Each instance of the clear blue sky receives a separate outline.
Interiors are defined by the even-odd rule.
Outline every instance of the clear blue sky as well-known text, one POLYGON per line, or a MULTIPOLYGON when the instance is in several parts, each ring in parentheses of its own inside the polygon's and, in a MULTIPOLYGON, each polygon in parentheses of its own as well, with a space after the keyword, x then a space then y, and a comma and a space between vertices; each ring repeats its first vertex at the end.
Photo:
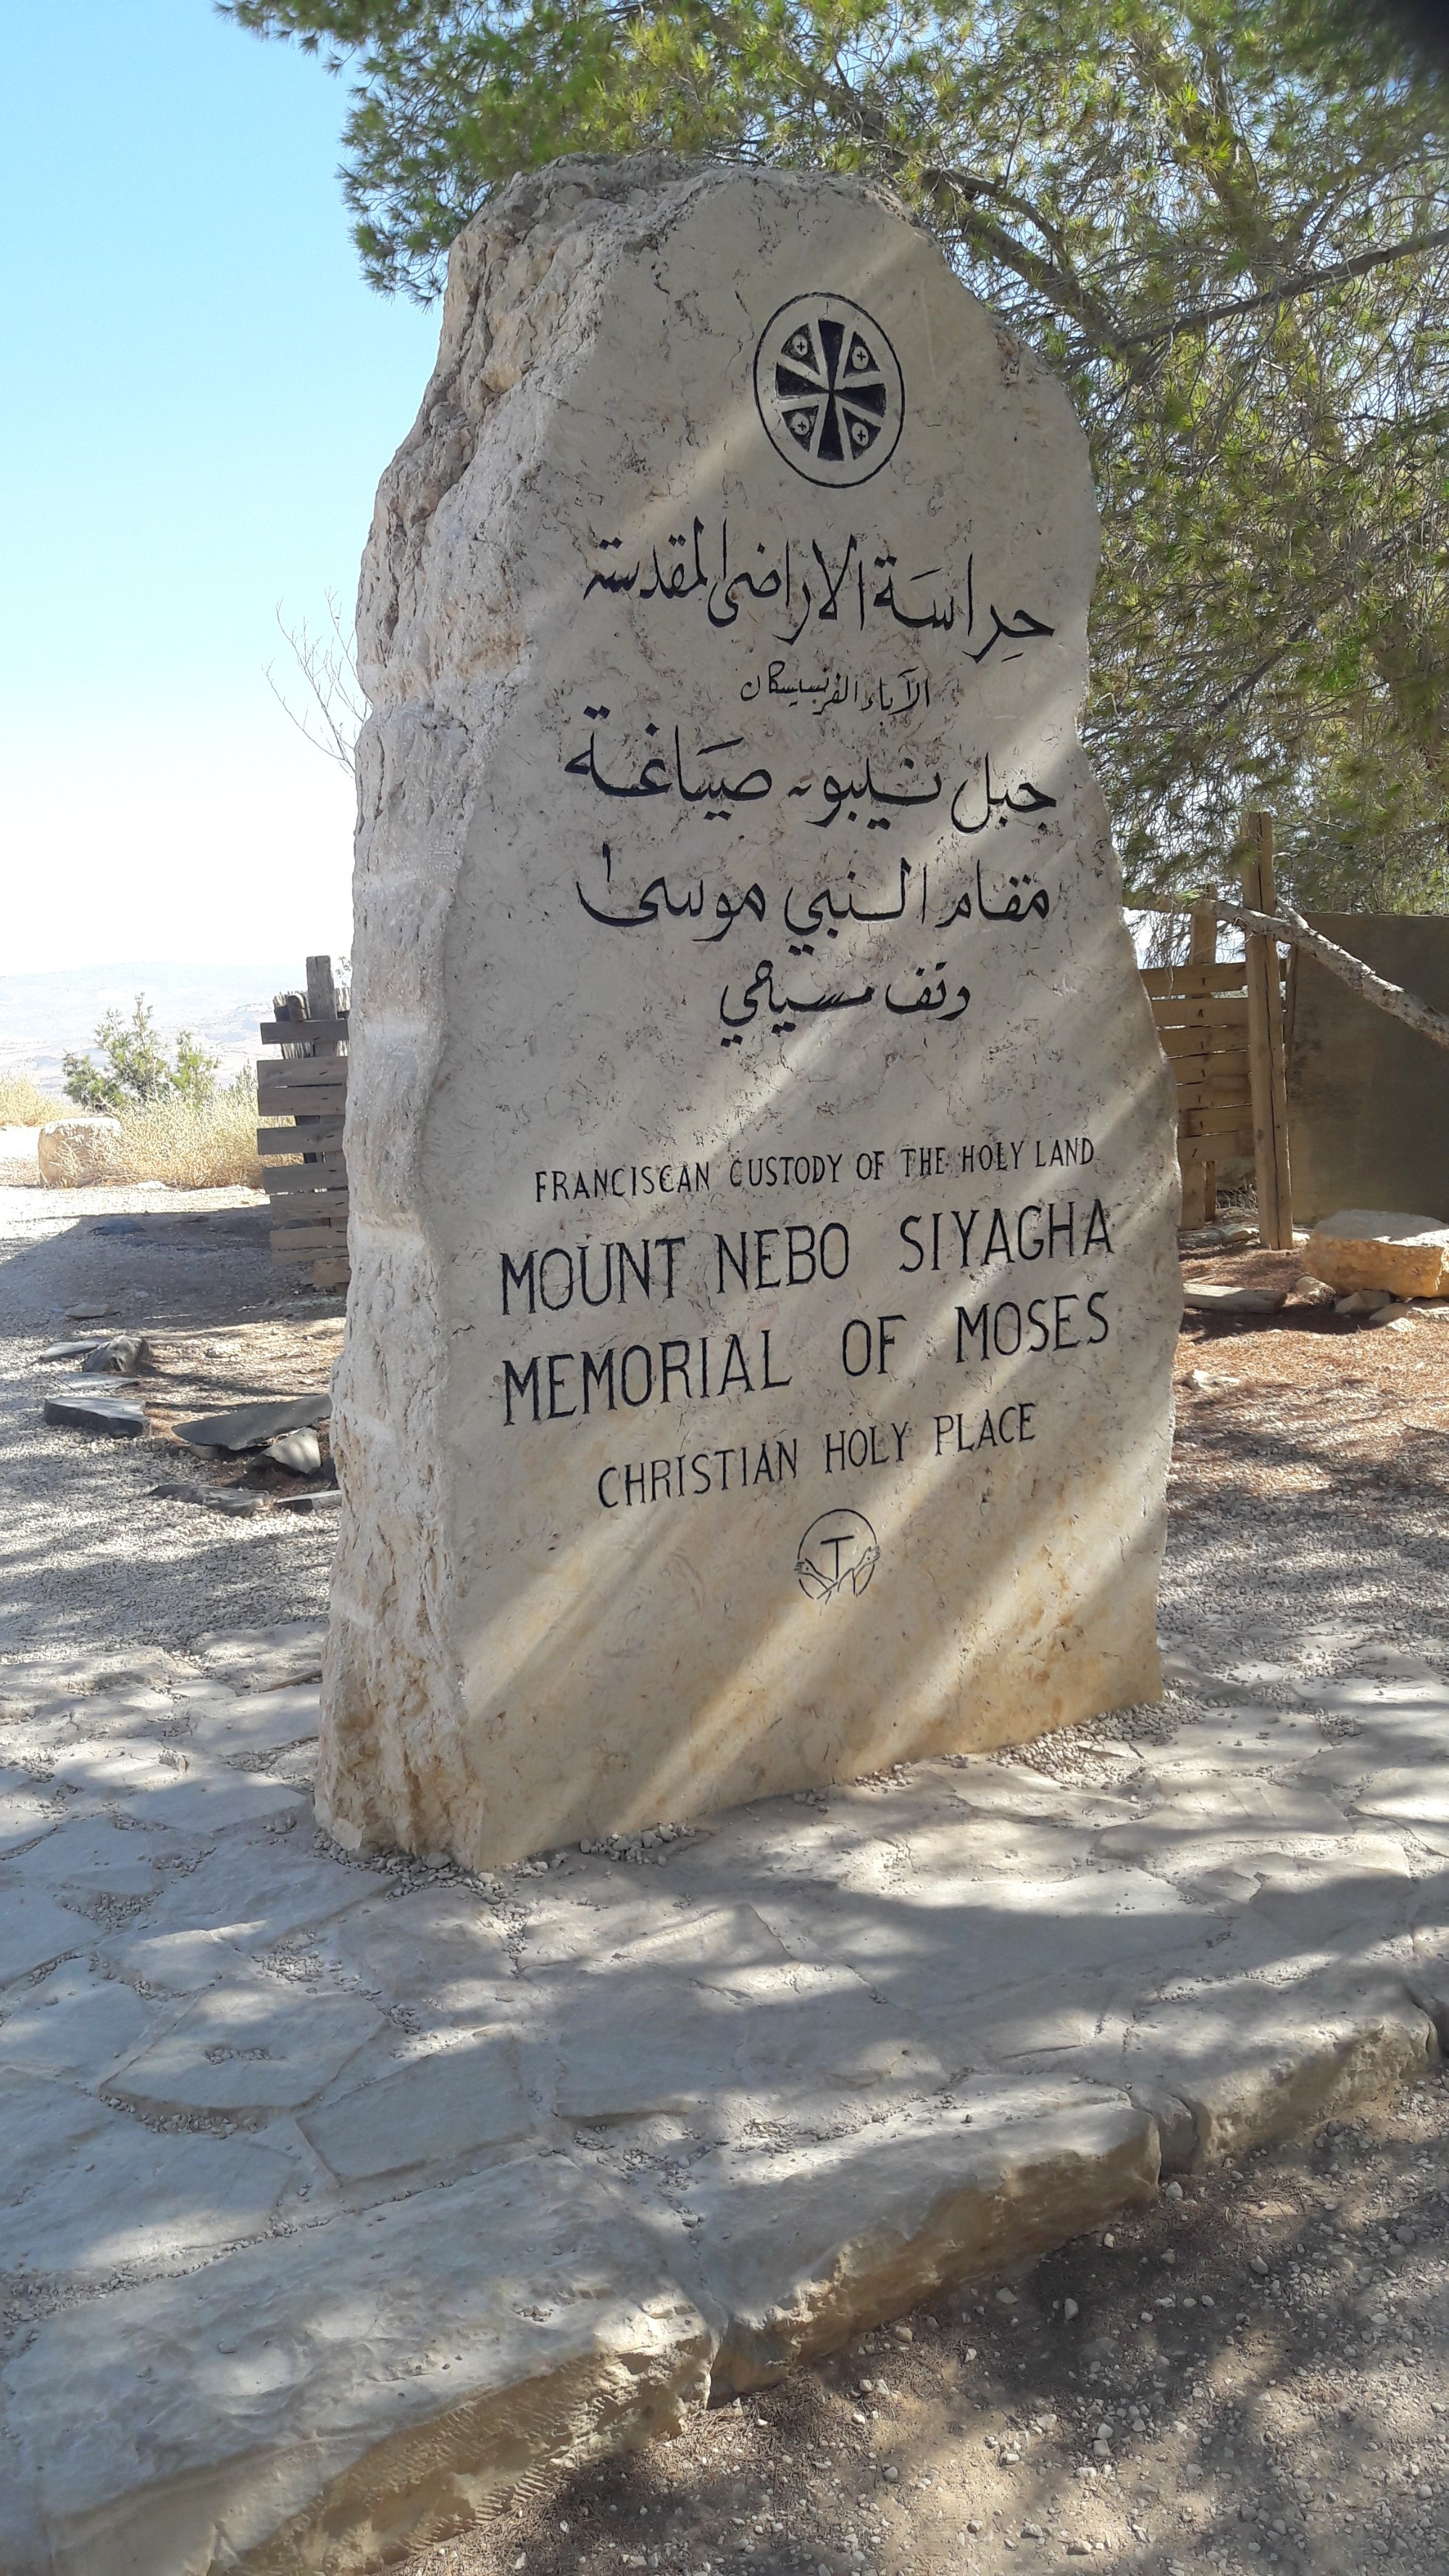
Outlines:
POLYGON ((0 207, 5 247, 0 600, 0 973, 139 956, 213 962, 348 946, 351 783, 294 733, 262 675, 287 664, 274 613, 320 622, 330 588, 350 611, 376 480, 415 413, 436 349, 437 317, 363 286, 336 177, 345 90, 312 59, 240 33, 202 0, 1 0, 0 207))

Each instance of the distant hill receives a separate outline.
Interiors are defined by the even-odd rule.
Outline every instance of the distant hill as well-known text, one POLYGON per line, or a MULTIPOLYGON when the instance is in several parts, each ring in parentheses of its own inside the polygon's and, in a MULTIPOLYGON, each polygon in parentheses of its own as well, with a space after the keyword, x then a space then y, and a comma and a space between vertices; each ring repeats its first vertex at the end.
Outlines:
POLYGON ((63 1056, 92 1047, 96 1023, 108 1008, 128 1013, 138 991, 145 994, 167 1042, 184 1026, 221 1059, 223 1080, 229 1080, 259 1049, 258 1022, 270 1013, 274 993, 304 987, 305 961, 300 953, 281 963, 183 964, 143 959, 93 968, 65 968, 34 974, 0 974, 0 1070, 29 1070, 48 1091, 61 1089, 63 1056))

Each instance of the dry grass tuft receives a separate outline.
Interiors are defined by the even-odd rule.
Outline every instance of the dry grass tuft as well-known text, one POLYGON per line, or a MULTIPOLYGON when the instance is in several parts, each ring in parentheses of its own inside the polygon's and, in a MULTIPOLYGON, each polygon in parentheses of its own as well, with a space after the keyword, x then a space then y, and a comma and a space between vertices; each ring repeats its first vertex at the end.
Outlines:
POLYGON ((39 1126, 76 1113, 74 1104, 58 1096, 45 1093, 27 1071, 0 1070, 0 1126, 39 1126))
POLYGON ((83 1167, 78 1160, 59 1186, 124 1185, 155 1180, 177 1189, 263 1187, 262 1169, 256 1148, 256 1093, 241 1085, 200 1106, 178 1099, 156 1102, 123 1114, 120 1135, 109 1142, 103 1170, 90 1158, 83 1167))

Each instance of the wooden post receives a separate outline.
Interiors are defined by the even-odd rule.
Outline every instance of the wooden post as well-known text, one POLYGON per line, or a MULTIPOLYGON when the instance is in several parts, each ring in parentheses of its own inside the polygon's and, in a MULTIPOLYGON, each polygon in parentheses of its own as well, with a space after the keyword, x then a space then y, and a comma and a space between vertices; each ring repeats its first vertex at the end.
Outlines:
MULTIPOLYGON (((337 996, 331 957, 327 955, 308 956, 306 963, 307 995, 307 1016, 313 1021, 335 1018, 337 1014, 337 996)), ((336 1042, 319 1043, 316 1052, 330 1054, 338 1052, 336 1042)))
MULTIPOLYGON (((1205 1225, 1212 1214, 1217 1194, 1211 1164, 1178 1154, 1181 1173, 1181 1214, 1179 1222, 1186 1232, 1205 1225)), ((1194 906, 1186 951, 1186 963, 1196 967, 1217 956, 1217 916, 1194 906), (1207 922, 1207 945, 1204 945, 1204 922, 1207 922)), ((1185 976, 1183 992, 1192 992, 1192 976, 1185 976)))
MULTIPOLYGON (((1249 1075, 1252 1105, 1260 1239, 1265 1248, 1290 1249, 1293 1241, 1281 987, 1276 942, 1251 934, 1246 939, 1249 1075)), ((1270 913, 1274 910, 1273 819, 1267 812, 1252 812, 1245 819, 1241 878, 1245 908, 1270 913)))
MULTIPOLYGON (((1181 1223, 1184 1228, 1197 1228, 1210 1222, 1216 1214, 1216 1166, 1207 1162, 1189 1161, 1182 1165, 1182 1208, 1181 1223)), ((1189 965, 1215 963, 1217 947, 1217 923, 1215 911, 1196 905, 1190 915, 1189 965)))

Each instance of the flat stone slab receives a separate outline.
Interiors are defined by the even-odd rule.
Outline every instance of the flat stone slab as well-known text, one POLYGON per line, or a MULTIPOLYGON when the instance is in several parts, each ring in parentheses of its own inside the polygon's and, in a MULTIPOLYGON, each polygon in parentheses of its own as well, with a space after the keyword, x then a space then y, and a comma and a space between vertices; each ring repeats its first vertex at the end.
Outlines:
POLYGON ((263 1448, 282 1434, 311 1428, 331 1415, 331 1395, 324 1392, 296 1398, 261 1401, 175 1423, 175 1434, 192 1446, 236 1453, 263 1448))
POLYGON ((0 1731, 0 2255, 10 2319, 0 2358, 0 2562, 7 2576, 188 2576, 220 2564, 288 2576, 380 2564, 484 2513, 529 2471, 651 2438, 710 2395, 752 2387, 945 2289, 1011 2269, 1156 2191, 1161 2173, 1234 2157, 1418 2074, 1449 2032, 1449 1846, 1442 1785, 1449 1678, 1397 1648, 1344 1652, 1330 1674, 1314 1633, 1216 1668, 1205 1646, 1174 1652, 1176 1730, 1132 1717, 1010 1756, 936 1761, 828 1792, 757 1802, 689 1835, 541 1855, 496 1878, 392 1854, 350 1859, 316 1833, 296 1775, 317 1728, 316 1629, 300 1626, 213 1638, 196 1666, 8 1667, 0 1731))
POLYGON ((136 1437, 144 1435, 147 1425, 144 1407, 135 1400, 93 1392, 87 1388, 75 1387, 47 1395, 43 1408, 43 1418, 50 1426, 72 1428, 118 1437, 136 1437))
POLYGON ((1183 1305, 1188 1312, 1211 1313, 1219 1311, 1268 1315, 1279 1312, 1287 1301, 1287 1291, 1241 1287, 1193 1280, 1184 1284, 1183 1305))

